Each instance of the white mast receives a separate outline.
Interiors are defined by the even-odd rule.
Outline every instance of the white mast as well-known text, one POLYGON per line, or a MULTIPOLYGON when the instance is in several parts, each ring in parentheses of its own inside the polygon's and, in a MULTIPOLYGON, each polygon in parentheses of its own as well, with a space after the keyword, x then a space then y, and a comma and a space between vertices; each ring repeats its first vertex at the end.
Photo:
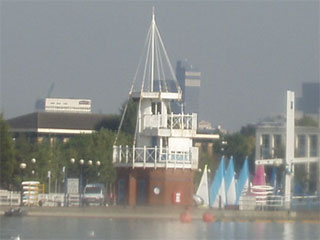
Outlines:
POLYGON ((151 51, 152 49, 151 56, 151 72, 150 85, 150 89, 151 87, 150 91, 153 92, 154 76, 154 51, 155 45, 154 47, 155 43, 155 19, 154 8, 153 6, 152 13, 152 30, 151 34, 152 40, 152 47, 151 51))
POLYGON ((294 170, 292 163, 292 161, 294 158, 294 132, 295 124, 294 120, 295 116, 294 117, 295 111, 295 96, 294 92, 290 91, 287 91, 287 107, 286 112, 287 110, 286 117, 286 149, 285 164, 286 168, 285 183, 285 202, 288 208, 290 206, 291 196, 291 183, 294 170))

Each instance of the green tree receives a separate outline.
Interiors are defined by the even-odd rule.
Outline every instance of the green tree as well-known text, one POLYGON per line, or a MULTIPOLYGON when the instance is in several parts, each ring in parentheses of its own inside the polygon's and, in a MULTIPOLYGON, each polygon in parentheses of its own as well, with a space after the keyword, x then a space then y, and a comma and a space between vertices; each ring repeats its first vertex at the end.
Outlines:
POLYGON ((296 120, 295 123, 298 127, 299 126, 316 127, 318 126, 318 122, 316 121, 312 118, 308 116, 304 116, 303 118, 299 119, 296 120))
POLYGON ((37 160, 35 168, 35 176, 32 176, 37 180, 41 182, 42 184, 47 182, 48 171, 51 170, 50 167, 51 160, 50 159, 52 150, 51 149, 51 145, 49 139, 47 139, 43 141, 36 144, 36 148, 34 154, 34 156, 37 160))
MULTIPOLYGON (((29 168, 33 167, 31 165, 31 159, 35 157, 34 153, 36 150, 36 144, 34 144, 31 138, 30 138, 25 134, 19 134, 15 139, 15 143, 14 147, 16 163, 17 163, 14 174, 14 178, 12 179, 17 188, 19 189, 19 186, 22 180, 30 180, 30 176, 32 169, 29 168), (25 163, 27 167, 23 170, 19 168, 20 163, 25 163)), ((36 179, 31 179, 34 180, 38 180, 36 179)))
POLYGON ((103 128, 108 129, 113 131, 117 131, 119 126, 121 116, 117 115, 110 115, 107 117, 95 126, 95 130, 99 131, 99 130, 103 128))
POLYGON ((231 134, 221 135, 222 141, 215 143, 215 150, 216 154, 220 155, 220 158, 223 155, 229 157, 233 156, 235 165, 235 170, 238 172, 241 168, 243 164, 246 157, 248 157, 250 171, 253 172, 254 170, 255 143, 255 127, 249 124, 241 128, 240 132, 236 132, 231 134))
POLYGON ((0 115, 0 187, 3 188, 7 189, 11 188, 12 180, 13 173, 16 166, 16 163, 14 155, 14 145, 13 141, 12 136, 9 132, 9 128, 7 124, 5 122, 1 113, 0 115))
POLYGON ((134 135, 136 127, 137 113, 138 107, 138 103, 133 100, 134 99, 130 99, 130 100, 123 104, 121 109, 120 112, 121 117, 125 112, 123 123, 122 130, 126 133, 132 135, 134 135), (126 112, 125 110, 127 104, 127 107, 126 112))

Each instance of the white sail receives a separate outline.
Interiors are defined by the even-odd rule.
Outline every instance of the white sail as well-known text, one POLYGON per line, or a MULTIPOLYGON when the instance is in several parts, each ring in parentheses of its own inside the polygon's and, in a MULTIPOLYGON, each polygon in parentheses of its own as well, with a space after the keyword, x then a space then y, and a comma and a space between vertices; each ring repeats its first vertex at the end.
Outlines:
POLYGON ((221 185, 217 194, 217 196, 214 202, 212 207, 215 208, 224 208, 226 203, 226 199, 225 184, 225 179, 223 178, 221 182, 221 185))
POLYGON ((233 161, 233 157, 231 157, 229 161, 229 162, 225 176, 226 190, 226 205, 235 205, 236 201, 236 195, 235 178, 234 165, 233 161))
POLYGON ((227 197, 227 201, 226 205, 235 205, 236 199, 236 194, 235 181, 234 176, 231 181, 231 183, 228 189, 227 190, 227 194, 226 192, 227 197))
POLYGON ((196 196, 200 197, 203 202, 203 206, 209 206, 209 187, 208 182, 207 169, 207 165, 206 164, 201 179, 201 180, 196 193, 196 196))

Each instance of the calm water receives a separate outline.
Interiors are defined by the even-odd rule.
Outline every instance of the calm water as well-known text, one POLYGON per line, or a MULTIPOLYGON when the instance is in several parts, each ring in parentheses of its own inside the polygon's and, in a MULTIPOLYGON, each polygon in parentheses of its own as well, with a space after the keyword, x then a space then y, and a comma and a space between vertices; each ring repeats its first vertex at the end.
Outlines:
POLYGON ((20 218, 16 217, 0 217, 0 239, 12 239, 19 234, 21 240, 28 239, 101 239, 194 239, 285 239, 291 240, 312 239, 319 239, 320 233, 320 229, 318 224, 292 223, 283 223, 225 222, 205 223, 199 220, 195 220, 191 223, 187 224, 183 224, 178 221, 154 220, 111 219, 83 218, 35 217, 24 217, 20 218))

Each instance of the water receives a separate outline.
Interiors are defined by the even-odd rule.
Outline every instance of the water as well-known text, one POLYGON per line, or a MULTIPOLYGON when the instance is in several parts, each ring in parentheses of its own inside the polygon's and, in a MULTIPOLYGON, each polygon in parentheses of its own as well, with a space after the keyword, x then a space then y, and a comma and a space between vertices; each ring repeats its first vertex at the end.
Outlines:
POLYGON ((270 223, 248 222, 225 222, 205 223, 199 220, 195 220, 191 223, 187 224, 172 220, 150 220, 122 219, 88 218, 41 217, 0 217, 0 239, 11 239, 19 235, 21 240, 28 239, 39 239, 43 240, 64 239, 137 239, 156 239, 223 239, 227 240, 232 239, 286 239, 290 240, 313 239, 318 239, 320 232, 319 224, 299 223, 270 223))

